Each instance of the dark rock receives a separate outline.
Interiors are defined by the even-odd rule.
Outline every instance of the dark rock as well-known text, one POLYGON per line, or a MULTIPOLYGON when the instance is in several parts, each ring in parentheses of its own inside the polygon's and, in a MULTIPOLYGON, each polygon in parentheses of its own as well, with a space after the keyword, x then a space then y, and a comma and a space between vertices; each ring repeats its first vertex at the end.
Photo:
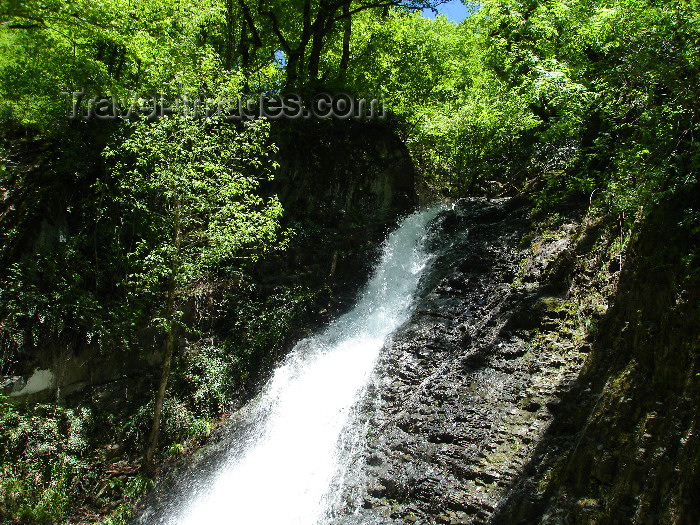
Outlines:
MULTIPOLYGON (((611 308, 592 312, 600 320, 595 337, 579 349, 588 353, 588 363, 578 381, 580 387, 571 390, 558 410, 567 416, 557 419, 538 445, 538 452, 502 504, 494 523, 560 523, 553 516, 567 516, 567 523, 634 524, 661 523, 695 524, 700 522, 700 510, 695 495, 700 493, 700 440, 695 429, 700 416, 699 347, 697 328, 700 324, 700 274, 696 249, 700 242, 700 230, 687 227, 684 217, 699 216, 700 190, 697 185, 661 203, 637 224, 624 257, 620 280, 611 308)), ((619 268, 620 257, 614 257, 607 266, 612 272, 619 268)), ((594 240, 585 239, 587 245, 594 246, 594 240)))
MULTIPOLYGON (((362 499, 367 511, 378 517, 394 498, 428 523, 486 523, 522 470, 551 417, 548 406, 555 407, 561 393, 560 382, 577 373, 581 365, 577 352, 555 358, 532 352, 530 330, 550 319, 558 319, 561 299, 537 290, 525 293, 502 282, 502 275, 516 275, 523 252, 518 245, 529 225, 522 202, 466 200, 439 216, 431 244, 439 254, 430 273, 424 280, 414 317, 394 335, 380 362, 378 376, 397 378, 376 388, 380 395, 367 406, 379 424, 370 428, 365 471, 372 493, 362 499), (377 452, 382 454, 381 474, 371 465, 377 452), (523 392, 537 393, 523 404, 523 392), (385 487, 379 494, 375 487, 385 487)), ((565 249, 557 246, 545 248, 551 255, 565 249)))

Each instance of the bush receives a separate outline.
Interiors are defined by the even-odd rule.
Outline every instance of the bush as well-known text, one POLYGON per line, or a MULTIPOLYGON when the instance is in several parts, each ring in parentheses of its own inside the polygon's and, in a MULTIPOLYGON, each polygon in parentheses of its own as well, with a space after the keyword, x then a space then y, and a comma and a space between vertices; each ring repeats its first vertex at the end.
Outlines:
POLYGON ((19 522, 25 524, 56 523, 70 509, 91 479, 90 462, 87 457, 93 425, 92 412, 86 409, 74 410, 46 405, 38 405, 25 413, 4 399, 0 397, 0 457, 2 461, 0 481, 0 517, 5 522, 19 522))

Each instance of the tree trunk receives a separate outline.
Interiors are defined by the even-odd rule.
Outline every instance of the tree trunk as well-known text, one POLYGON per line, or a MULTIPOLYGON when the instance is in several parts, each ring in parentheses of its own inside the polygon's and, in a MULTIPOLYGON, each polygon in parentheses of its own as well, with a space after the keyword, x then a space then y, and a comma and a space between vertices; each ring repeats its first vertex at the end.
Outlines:
POLYGON ((290 90, 298 87, 304 78, 300 75, 300 71, 303 67, 303 55, 296 50, 294 52, 288 55, 287 59, 286 72, 287 76, 286 81, 286 89, 290 90))
POLYGON ((172 262, 170 275, 168 281, 168 287, 166 305, 166 317, 167 331, 165 345, 165 353, 163 360, 159 384, 155 399, 154 416, 145 451, 142 469, 144 473, 150 473, 153 468, 153 459, 157 446, 160 428, 161 416, 174 347, 174 339, 175 319, 174 310, 177 280, 180 262, 181 231, 180 214, 180 201, 176 199, 175 203, 174 240, 175 254, 172 262))
POLYGON ((250 63, 250 51, 249 47, 250 43, 248 33, 248 29, 245 24, 241 24, 240 31, 240 39, 238 53, 241 58, 241 65, 244 75, 243 93, 246 94, 250 93, 249 78, 248 74, 250 63))
POLYGON ((319 33, 316 33, 312 40, 311 52, 309 57, 308 68, 310 82, 314 82, 318 79, 319 73, 320 57, 323 46, 323 35, 319 33))
POLYGON ((117 61, 116 66, 113 77, 118 81, 120 79, 122 70, 125 63, 127 51, 126 47, 122 47, 120 55, 117 61))
POLYGON ((324 43, 324 39, 331 26, 332 19, 334 14, 333 12, 327 12, 324 6, 320 6, 317 18, 312 26, 311 51, 309 57, 308 65, 309 81, 314 82, 318 79, 320 58, 324 43))
POLYGON ((342 54, 339 68, 340 72, 339 78, 341 86, 345 86, 350 56, 350 47, 352 27, 352 17, 350 14, 350 2, 345 2, 343 6, 344 28, 344 33, 342 47, 342 54))
POLYGON ((228 71, 232 70, 233 62, 234 27, 236 21, 235 20, 233 6, 233 0, 226 0, 226 34, 224 60, 224 68, 228 71))

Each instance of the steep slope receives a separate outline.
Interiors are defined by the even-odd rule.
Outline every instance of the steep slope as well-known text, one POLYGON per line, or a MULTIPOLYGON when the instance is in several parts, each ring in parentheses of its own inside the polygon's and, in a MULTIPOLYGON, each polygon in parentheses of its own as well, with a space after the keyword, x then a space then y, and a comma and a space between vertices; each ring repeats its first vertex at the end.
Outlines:
POLYGON ((596 523, 600 524, 631 523, 697 524, 700 520, 700 438, 698 434, 700 383, 698 358, 700 350, 700 192, 697 187, 658 206, 634 230, 625 259, 619 285, 610 309, 601 324, 587 365, 578 383, 587 387, 572 391, 562 409, 557 412, 558 419, 538 448, 538 456, 515 488, 496 521, 503 523, 596 523))
POLYGON ((535 337, 537 329, 559 317, 562 300, 542 283, 553 283, 561 254, 572 248, 569 238, 581 216, 580 207, 573 207, 561 226, 562 236, 543 241, 534 254, 520 245, 530 228, 527 200, 514 199, 491 202, 480 200, 463 201, 443 215, 434 240, 443 247, 430 278, 424 282, 423 297, 413 318, 395 335, 380 367, 376 395, 365 407, 370 419, 366 458, 347 497, 360 499, 356 514, 339 519, 344 523, 485 523, 529 460, 553 417, 550 408, 575 379, 585 359, 581 349, 566 341, 557 342, 544 351, 542 342, 535 337), (518 262, 530 261, 524 273, 518 262), (525 278, 533 282, 517 284, 525 278))
POLYGON ((382 363, 374 394, 365 407, 370 429, 365 452, 348 486, 347 499, 356 503, 351 513, 338 517, 338 523, 656 523, 698 523, 691 496, 698 493, 697 399, 698 287, 696 193, 664 204, 636 225, 626 249, 617 216, 590 209, 588 202, 572 203, 533 217, 526 201, 463 201, 444 215, 435 240, 444 246, 415 315, 394 337, 382 363))

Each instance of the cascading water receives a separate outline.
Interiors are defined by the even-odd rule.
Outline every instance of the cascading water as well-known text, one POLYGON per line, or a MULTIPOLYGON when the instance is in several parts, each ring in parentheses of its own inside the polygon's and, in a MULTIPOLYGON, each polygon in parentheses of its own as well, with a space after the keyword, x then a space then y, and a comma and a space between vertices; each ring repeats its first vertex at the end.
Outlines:
POLYGON ((389 334, 408 319, 420 277, 431 258, 424 246, 427 225, 439 210, 433 209, 408 216, 385 241, 381 259, 354 309, 333 322, 324 332, 299 342, 285 361, 276 371, 257 402, 249 410, 249 423, 244 441, 231 449, 211 479, 190 484, 191 497, 174 505, 158 518, 143 516, 141 522, 174 525, 263 524, 310 525, 327 522, 328 511, 338 500, 331 487, 341 474, 348 455, 347 435, 353 432, 349 424, 351 410, 367 385, 377 357, 389 334))

